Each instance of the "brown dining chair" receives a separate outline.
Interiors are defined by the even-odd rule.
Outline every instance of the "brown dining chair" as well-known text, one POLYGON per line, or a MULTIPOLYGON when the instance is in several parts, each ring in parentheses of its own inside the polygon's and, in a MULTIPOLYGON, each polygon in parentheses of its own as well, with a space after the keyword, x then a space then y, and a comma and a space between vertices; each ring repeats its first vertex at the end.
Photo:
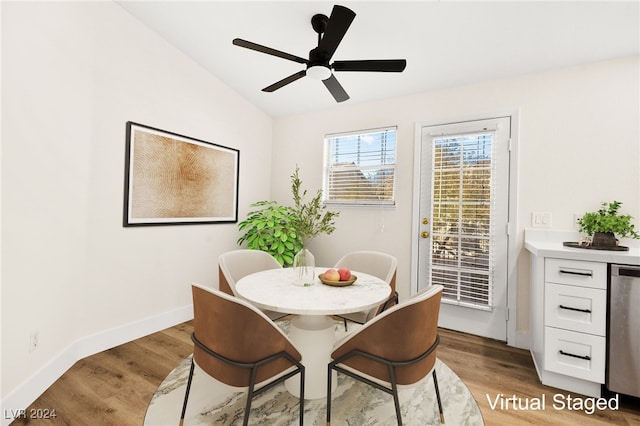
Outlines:
POLYGON ((220 291, 193 284, 192 289, 194 316, 192 338, 194 349, 182 410, 180 424, 184 421, 195 365, 217 380, 230 386, 247 388, 247 398, 244 413, 243 425, 247 425, 253 397, 300 373, 299 424, 303 426, 305 369, 301 362, 301 355, 284 333, 265 315, 251 304, 220 291))
POLYGON ((343 314, 337 316, 343 319, 345 331, 347 331, 347 321, 363 324, 387 308, 398 303, 398 294, 396 291, 396 278, 397 260, 395 257, 385 253, 373 251, 353 251, 345 255, 338 261, 334 267, 336 269, 344 267, 357 271, 369 274, 381 279, 391 286, 391 296, 384 303, 369 310, 343 314))
MULTIPOLYGON (((218 259, 219 283, 219 289, 224 292, 230 295, 237 296, 235 285, 240 279, 252 273, 271 269, 282 268, 282 266, 273 256, 266 252, 260 250, 242 249, 227 252, 220 255, 218 259)), ((290 314, 271 311, 266 309, 262 310, 271 320, 276 321, 290 314)))
POLYGON ((335 344, 328 367, 327 409, 326 414, 328 426, 331 418, 331 382, 333 370, 340 372, 392 395, 394 400, 395 409, 398 425, 402 425, 402 421, 398 393, 398 386, 415 384, 431 372, 433 379, 441 423, 445 423, 435 369, 436 349, 439 343, 437 328, 440 304, 443 289, 442 285, 432 285, 420 293, 405 301, 386 310, 366 323, 358 330, 346 336, 335 344))

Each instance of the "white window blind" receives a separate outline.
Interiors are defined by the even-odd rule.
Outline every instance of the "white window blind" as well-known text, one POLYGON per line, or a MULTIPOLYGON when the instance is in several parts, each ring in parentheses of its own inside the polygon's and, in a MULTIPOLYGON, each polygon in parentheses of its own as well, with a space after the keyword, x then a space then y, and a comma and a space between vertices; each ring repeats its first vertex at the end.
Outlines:
POLYGON ((492 309, 492 275, 494 258, 491 245, 492 189, 493 185, 492 174, 493 167, 492 156, 493 133, 474 134, 445 136, 434 139, 433 171, 432 254, 432 268, 431 273, 432 283, 442 284, 445 288, 443 294, 443 301, 483 309, 492 309))
POLYGON ((328 135, 325 139, 325 150, 324 199, 325 203, 360 205, 382 204, 393 205, 395 201, 394 197, 395 175, 396 145, 396 127, 352 133, 328 135))

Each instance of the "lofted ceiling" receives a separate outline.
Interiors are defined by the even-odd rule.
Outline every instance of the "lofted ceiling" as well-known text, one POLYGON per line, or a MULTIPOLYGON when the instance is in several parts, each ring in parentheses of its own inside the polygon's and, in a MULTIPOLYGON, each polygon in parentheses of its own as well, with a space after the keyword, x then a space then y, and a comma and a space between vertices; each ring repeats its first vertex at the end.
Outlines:
POLYGON ((330 16, 334 2, 297 1, 293 2, 265 1, 165 1, 118 1, 119 5, 252 103, 274 118, 458 86, 632 55, 640 54, 640 10, 638 1, 533 2, 381 1, 347 1, 337 3, 354 10, 356 17, 334 55, 332 60, 375 59, 407 59, 407 68, 401 73, 335 72, 336 76, 351 98, 339 105, 320 81, 305 77, 269 94, 260 90, 306 67, 304 65, 232 45, 233 38, 240 38, 305 58, 317 44, 317 35, 311 27, 310 18, 318 12, 330 16))

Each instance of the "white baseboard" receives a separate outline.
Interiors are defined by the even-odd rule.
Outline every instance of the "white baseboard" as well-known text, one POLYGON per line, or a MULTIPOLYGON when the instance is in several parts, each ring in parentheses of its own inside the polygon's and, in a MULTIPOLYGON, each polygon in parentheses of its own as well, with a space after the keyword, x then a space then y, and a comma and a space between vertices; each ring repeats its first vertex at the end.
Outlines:
POLYGON ((0 425, 7 426, 17 417, 24 416, 24 410, 32 403, 50 386, 72 366, 81 359, 150 334, 160 331, 186 321, 193 319, 193 305, 189 305, 135 322, 78 339, 48 363, 0 401, 0 412, 2 416, 0 425))

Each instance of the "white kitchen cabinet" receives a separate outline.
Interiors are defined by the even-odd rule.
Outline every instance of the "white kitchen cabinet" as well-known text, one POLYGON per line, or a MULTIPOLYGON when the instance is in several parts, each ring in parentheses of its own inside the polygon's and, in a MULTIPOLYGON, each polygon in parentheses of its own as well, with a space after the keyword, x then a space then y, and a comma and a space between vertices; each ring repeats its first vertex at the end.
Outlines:
POLYGON ((602 289, 606 290, 607 270, 607 263, 585 261, 581 260, 573 260, 561 258, 555 258, 545 257, 545 282, 552 282, 562 284, 602 289))
POLYGON ((605 382, 606 341, 605 336, 598 336, 545 326, 545 365, 547 370, 553 372, 601 384, 605 382))
POLYGON ((547 370, 602 384, 605 378, 606 350, 606 309, 607 267, 605 263, 552 258, 545 258, 545 300, 544 304, 545 316, 545 344, 544 357, 547 370))
POLYGON ((587 288, 571 285, 564 285, 545 282, 545 302, 544 306, 545 326, 601 336, 606 336, 606 289, 597 289, 587 288))
POLYGON ((539 377, 543 384, 599 398, 605 377, 606 351, 606 309, 607 263, 547 257, 531 256, 531 291, 532 295, 531 312, 531 351, 539 377))
POLYGON ((600 397, 605 377, 607 333, 607 302, 608 264, 640 265, 640 246, 626 243, 631 246, 629 251, 594 250, 564 247, 562 241, 577 241, 581 235, 572 231, 555 231, 525 230, 525 247, 530 253, 530 305, 529 346, 538 376, 543 384, 593 397, 600 397))

